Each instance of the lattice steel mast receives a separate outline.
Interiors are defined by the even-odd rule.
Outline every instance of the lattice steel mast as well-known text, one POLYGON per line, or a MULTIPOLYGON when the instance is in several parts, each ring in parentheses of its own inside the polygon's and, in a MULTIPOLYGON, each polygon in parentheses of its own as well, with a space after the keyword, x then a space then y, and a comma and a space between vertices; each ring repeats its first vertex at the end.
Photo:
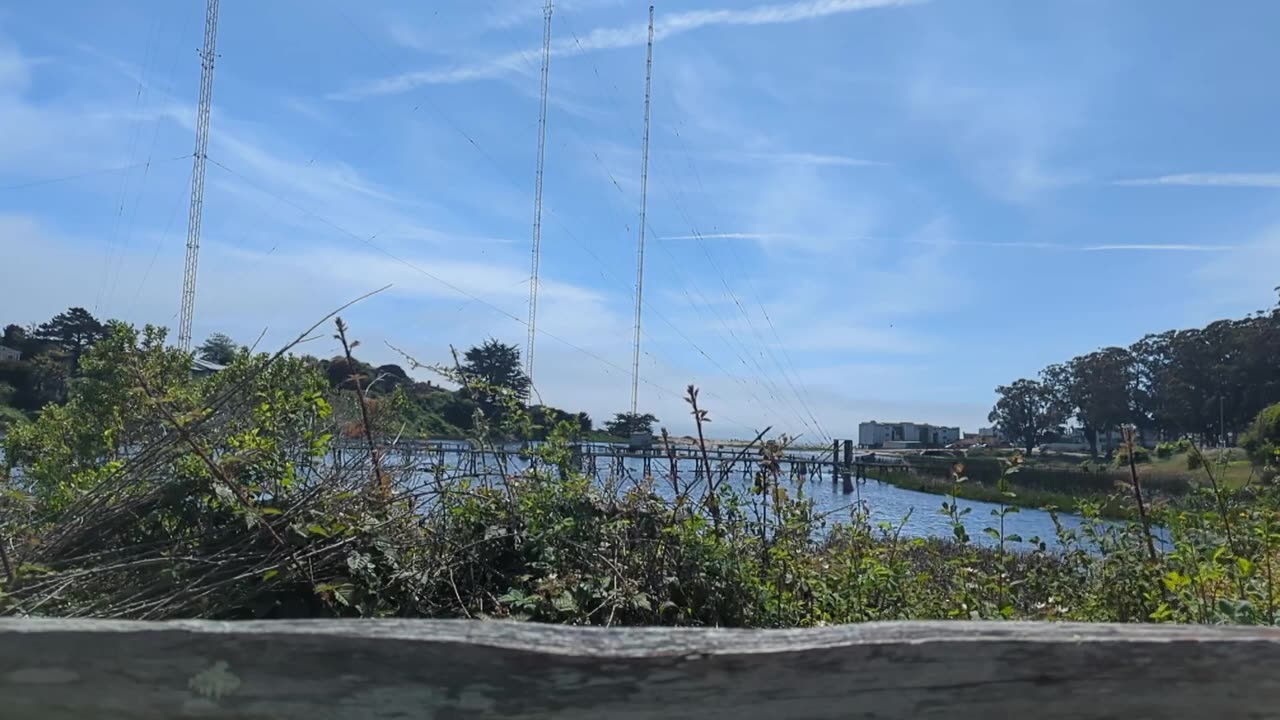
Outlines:
POLYGON ((643 291, 647 198, 647 180, 649 145, 652 66, 654 35, 654 6, 650 5, 649 10, 648 45, 646 70, 643 141, 642 145, 641 200, 640 208, 635 311, 631 399, 631 411, 633 415, 637 413, 643 291))
POLYGON ((196 144, 193 159, 192 186, 183 286, 179 326, 179 347, 186 352, 190 350, 195 297, 208 139, 215 57, 219 0, 207 0, 206 19, 203 46, 200 52, 202 63, 196 130, 196 144))
POLYGON ((532 385, 534 372, 534 358, 536 338, 536 320, 539 276, 545 140, 547 112, 551 35, 553 5, 551 0, 546 0, 544 7, 544 36, 541 75, 541 84, 534 214, 529 305, 528 332, 526 355, 526 373, 532 385))

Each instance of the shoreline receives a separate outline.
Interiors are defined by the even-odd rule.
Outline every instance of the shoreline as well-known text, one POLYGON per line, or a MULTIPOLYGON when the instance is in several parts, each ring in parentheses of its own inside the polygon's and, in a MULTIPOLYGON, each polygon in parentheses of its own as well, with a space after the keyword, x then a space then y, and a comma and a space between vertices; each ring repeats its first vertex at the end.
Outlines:
POLYGON ((867 479, 879 481, 903 489, 943 496, 954 495, 959 498, 1040 510, 1050 508, 1064 513, 1079 514, 1079 502, 1089 500, 1098 504, 1100 517, 1115 520, 1130 520, 1136 517, 1136 509, 1117 495, 1075 494, 1047 491, 1011 484, 1013 497, 1003 495, 995 486, 972 480, 958 483, 916 473, 873 470, 868 472, 867 479))

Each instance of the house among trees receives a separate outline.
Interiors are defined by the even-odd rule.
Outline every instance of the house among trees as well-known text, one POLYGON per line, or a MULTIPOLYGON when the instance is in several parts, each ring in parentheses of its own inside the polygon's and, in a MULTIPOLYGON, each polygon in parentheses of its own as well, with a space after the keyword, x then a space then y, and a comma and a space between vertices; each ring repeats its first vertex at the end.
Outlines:
POLYGON ((17 362, 21 360, 22 355, 21 351, 1 345, 0 346, 0 362, 17 362))
POLYGON ((226 369, 227 366, 197 357, 194 357, 191 363, 191 372, 194 377, 206 377, 226 369))

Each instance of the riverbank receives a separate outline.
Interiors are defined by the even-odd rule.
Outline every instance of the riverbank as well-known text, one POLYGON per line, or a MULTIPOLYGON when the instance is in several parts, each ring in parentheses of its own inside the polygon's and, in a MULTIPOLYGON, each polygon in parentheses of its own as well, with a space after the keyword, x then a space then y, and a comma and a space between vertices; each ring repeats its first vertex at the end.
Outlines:
POLYGON ((954 495, 959 498, 1036 509, 1049 509, 1078 514, 1081 510, 1081 503, 1088 503, 1094 506, 1101 517, 1119 520, 1136 519, 1136 507, 1129 496, 1124 495, 1123 489, 1117 487, 1111 492, 1087 491, 1065 492, 1012 484, 1012 495, 1003 494, 994 484, 971 479, 959 483, 941 477, 905 470, 900 471, 880 468, 868 471, 868 478, 889 484, 902 489, 944 496, 954 495))

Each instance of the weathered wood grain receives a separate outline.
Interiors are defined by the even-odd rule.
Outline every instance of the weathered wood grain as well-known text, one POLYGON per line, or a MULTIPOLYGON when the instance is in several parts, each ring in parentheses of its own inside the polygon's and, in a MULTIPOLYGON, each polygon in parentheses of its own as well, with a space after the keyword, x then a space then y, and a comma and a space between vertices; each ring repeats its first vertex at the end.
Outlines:
POLYGON ((786 631, 662 629, 591 629, 497 622, 427 621, 136 622, 0 619, 0 720, 54 720, 92 718, 165 719, 183 717, 321 720, 332 718, 627 718, 769 720, 792 718, 1012 718, 1035 720, 1066 718, 1259 718, 1280 716, 1280 631, 1266 629, 1018 623, 886 623, 786 631))

